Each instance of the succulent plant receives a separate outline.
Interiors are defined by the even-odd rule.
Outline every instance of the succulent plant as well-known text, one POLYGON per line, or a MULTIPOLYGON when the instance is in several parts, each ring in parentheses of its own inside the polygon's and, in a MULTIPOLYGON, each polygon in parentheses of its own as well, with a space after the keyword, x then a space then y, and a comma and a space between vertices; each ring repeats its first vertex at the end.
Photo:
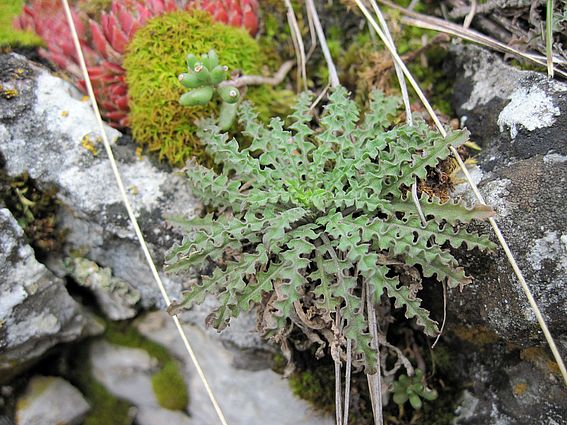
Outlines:
POLYGON ((193 0, 188 3, 188 6, 204 10, 211 14, 215 21, 238 27, 241 26, 247 29, 251 35, 255 35, 258 29, 258 4, 257 0, 193 0))
POLYGON ((436 390, 429 389, 424 383, 424 372, 420 369, 416 369, 414 376, 401 375, 393 385, 393 399, 395 403, 401 406, 405 404, 408 400, 413 408, 417 410, 421 409, 422 405, 422 399, 430 401, 434 400, 439 396, 436 390))
POLYGON ((188 54, 186 59, 187 61, 188 72, 180 74, 178 78, 180 82, 183 86, 192 90, 182 95, 179 100, 180 104, 184 106, 192 106, 205 105, 211 101, 215 92, 218 94, 222 101, 219 119, 219 127, 223 130, 228 130, 234 121, 240 96, 239 90, 235 87, 229 86, 220 86, 221 83, 226 80, 227 76, 228 67, 219 63, 218 56, 213 48, 207 54, 203 54, 200 59, 193 54, 188 54))
MULTIPOLYGON (((128 116, 129 112, 127 86, 125 80, 125 71, 122 64, 127 45, 135 33, 140 28, 151 18, 181 9, 174 0, 148 0, 143 2, 131 0, 113 0, 108 11, 102 12, 98 18, 89 17, 82 6, 87 0, 79 0, 73 7, 72 12, 96 97, 104 117, 114 127, 124 127, 128 125, 128 116)), ((15 22, 16 28, 32 30, 45 41, 47 48, 39 50, 41 55, 72 75, 81 89, 86 91, 78 60, 63 10, 58 0, 34 0, 25 6, 22 14, 15 22)), ((195 1, 186 3, 185 8, 205 8, 216 19, 231 25, 244 26, 252 32, 257 30, 258 23, 256 14, 258 9, 256 0, 242 0, 227 2, 221 1, 201 3, 195 1)))

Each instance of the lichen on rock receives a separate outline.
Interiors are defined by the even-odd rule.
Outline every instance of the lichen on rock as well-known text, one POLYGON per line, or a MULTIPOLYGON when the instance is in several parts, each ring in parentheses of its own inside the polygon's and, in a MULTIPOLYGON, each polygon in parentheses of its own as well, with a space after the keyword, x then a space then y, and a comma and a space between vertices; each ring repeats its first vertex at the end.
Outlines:
POLYGON ((136 305, 140 300, 140 292, 131 286, 127 281, 113 276, 110 268, 101 267, 94 262, 84 258, 72 257, 68 257, 64 262, 69 273, 76 281, 80 285, 90 289, 94 294, 97 299, 99 306, 108 318, 112 320, 122 320, 134 317, 137 313, 136 305))

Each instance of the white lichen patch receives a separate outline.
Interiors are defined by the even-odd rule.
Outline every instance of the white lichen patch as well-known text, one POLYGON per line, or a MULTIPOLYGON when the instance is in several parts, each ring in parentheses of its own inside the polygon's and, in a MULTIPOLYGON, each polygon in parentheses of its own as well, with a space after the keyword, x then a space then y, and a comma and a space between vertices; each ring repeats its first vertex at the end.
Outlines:
POLYGON ((501 62, 493 63, 488 61, 484 55, 479 58, 480 62, 479 66, 471 63, 464 64, 465 77, 472 79, 472 90, 469 98, 466 102, 462 104, 462 108, 473 111, 476 107, 484 105, 496 98, 504 99, 508 99, 513 89, 513 82, 516 78, 510 78, 509 71, 501 62))
POLYGON ((0 298, 0 320, 5 321, 11 314, 13 308, 23 302, 27 296, 26 292, 21 286, 16 288, 8 288, 8 290, 2 293, 2 295, 0 298))
MULTIPOLYGON (((98 123, 89 101, 83 103, 81 94, 69 83, 46 72, 42 72, 37 78, 37 102, 35 106, 35 112, 38 114, 45 114, 46 118, 45 121, 50 126, 50 129, 70 136, 70 139, 79 144, 83 137, 94 129, 98 129, 98 123), (62 114, 65 110, 68 114, 62 114), (67 96, 61 94, 66 92, 67 96)), ((111 142, 120 137, 120 133, 116 130, 106 125, 105 130, 107 136, 111 142)))
POLYGON ((543 162, 547 164, 562 163, 567 161, 567 156, 555 153, 549 153, 543 157, 543 162))
POLYGON ((511 95, 509 104, 500 112, 497 122, 502 133, 509 127, 511 137, 513 140, 517 136, 520 126, 529 131, 550 126, 555 122, 555 117, 560 116, 560 111, 558 107, 553 104, 552 97, 548 96, 541 88, 536 86, 529 88, 522 87, 518 89, 511 95))
POLYGON ((558 269, 565 271, 567 271, 567 234, 561 234, 556 231, 546 231, 543 238, 535 240, 527 258, 534 270, 539 271, 544 267, 544 260, 549 260, 553 261, 558 269))
MULTIPOLYGON (((62 171, 59 177, 60 186, 64 189, 61 194, 71 196, 70 203, 78 207, 84 212, 97 213, 106 205, 123 203, 110 165, 107 161, 97 161, 89 167, 75 166, 62 171)), ((167 175, 154 167, 146 160, 133 163, 118 165, 126 188, 135 185, 138 189, 136 194, 130 193, 129 197, 136 213, 144 209, 150 211, 159 206, 159 199, 162 192, 161 186, 165 183, 167 175)))
POLYGON ((507 200, 509 194, 508 187, 511 182, 509 179, 498 179, 485 184, 482 191, 487 205, 493 208, 496 212, 498 217, 502 218, 506 217, 510 214, 509 210, 510 206, 507 200))

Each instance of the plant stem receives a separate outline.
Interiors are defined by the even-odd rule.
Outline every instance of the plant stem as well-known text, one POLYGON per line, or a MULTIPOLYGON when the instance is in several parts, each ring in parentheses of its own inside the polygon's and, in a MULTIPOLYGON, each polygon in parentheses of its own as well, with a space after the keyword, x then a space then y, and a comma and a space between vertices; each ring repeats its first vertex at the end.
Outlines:
POLYGON ((368 382, 375 425, 383 425, 382 403, 381 380, 381 366, 377 326, 376 319, 376 315, 372 298, 368 281, 364 281, 364 289, 366 294, 367 314, 370 334, 372 335, 372 345, 377 354, 377 372, 373 374, 367 374, 367 378, 368 382))
POLYGON ((220 86, 231 86, 239 88, 250 85, 272 85, 272 86, 280 84, 294 65, 294 62, 291 60, 283 63, 277 72, 271 77, 267 77, 255 75, 247 75, 241 76, 233 80, 224 81, 218 85, 220 86))
POLYGON ((554 77, 553 54, 553 10, 554 6, 553 4, 553 0, 547 0, 546 17, 546 50, 548 77, 552 78, 554 77))

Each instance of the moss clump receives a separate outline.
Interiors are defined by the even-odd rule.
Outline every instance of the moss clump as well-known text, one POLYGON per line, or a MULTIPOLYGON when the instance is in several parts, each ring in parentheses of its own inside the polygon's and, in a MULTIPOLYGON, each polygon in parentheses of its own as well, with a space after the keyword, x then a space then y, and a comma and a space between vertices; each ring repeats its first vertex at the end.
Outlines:
POLYGON ((167 409, 174 410, 184 410, 188 404, 188 392, 183 378, 178 367, 173 360, 163 365, 163 368, 152 376, 152 387, 158 401, 161 406, 167 409))
MULTIPOLYGON (((179 104, 179 97, 184 91, 176 76, 185 70, 185 57, 189 52, 199 56, 214 48, 218 54, 221 63, 228 66, 230 71, 239 70, 246 74, 260 74, 266 59, 259 45, 245 30, 220 24, 213 23, 209 15, 203 12, 176 12, 160 16, 148 22, 146 26, 138 31, 129 45, 124 64, 129 91, 130 107, 130 123, 134 137, 140 143, 148 146, 150 150, 159 152, 160 158, 166 158, 174 165, 182 165, 190 156, 196 156, 201 161, 205 161, 205 155, 195 134, 196 128, 194 121, 214 113, 218 113, 218 107, 213 104, 193 107, 184 107, 179 104)), ((265 87, 248 88, 247 97, 253 101, 257 95, 264 101, 271 96, 265 94, 272 89, 265 87)))
POLYGON ((295 395, 309 402, 318 410, 328 413, 333 413, 335 408, 334 373, 333 366, 325 364, 315 366, 311 369, 295 372, 289 377, 289 385, 295 395))
POLYGON ((41 39, 33 33, 18 30, 13 27, 13 21, 21 12, 24 4, 24 0, 2 0, 0 3, 0 47, 12 46, 13 47, 30 47, 39 46, 41 43, 41 39))
POLYGON ((159 363, 163 365, 173 360, 173 358, 166 348, 152 341, 145 338, 132 327, 131 323, 127 322, 117 322, 105 321, 106 329, 104 335, 104 339, 113 344, 131 348, 139 348, 145 350, 152 357, 156 359, 159 363))

